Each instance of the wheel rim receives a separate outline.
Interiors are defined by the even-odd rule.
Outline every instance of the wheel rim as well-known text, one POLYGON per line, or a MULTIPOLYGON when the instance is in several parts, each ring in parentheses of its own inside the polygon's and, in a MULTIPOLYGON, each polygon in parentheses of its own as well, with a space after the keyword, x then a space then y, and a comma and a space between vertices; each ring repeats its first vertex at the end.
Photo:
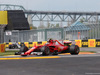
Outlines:
POLYGON ((76 48, 75 52, 78 53, 79 53, 79 47, 76 47, 76 48))
POLYGON ((47 46, 45 50, 47 55, 48 53, 49 55, 50 51, 48 47, 47 46))

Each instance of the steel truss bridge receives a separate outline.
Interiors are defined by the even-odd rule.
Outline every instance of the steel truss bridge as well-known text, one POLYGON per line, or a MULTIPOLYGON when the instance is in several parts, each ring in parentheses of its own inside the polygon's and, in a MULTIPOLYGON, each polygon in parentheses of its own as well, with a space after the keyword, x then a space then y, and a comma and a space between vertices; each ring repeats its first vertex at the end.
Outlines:
POLYGON ((23 10, 28 18, 31 22, 38 21, 43 21, 50 22, 48 21, 57 22, 71 22, 72 23, 76 21, 81 20, 87 22, 94 23, 98 23, 100 19, 100 12, 76 12, 62 11, 36 11, 26 10, 23 6, 19 5, 15 5, 5 4, 0 4, 0 10, 23 10))
POLYGON ((7 4, 0 4, 0 10, 21 10, 25 11, 26 10, 23 6, 19 5, 15 5, 7 4))
POLYGON ((52 21, 61 21, 65 22, 69 21, 74 22, 80 19, 82 19, 86 21, 86 22, 90 20, 94 21, 98 21, 100 16, 100 13, 98 12, 61 12, 57 11, 59 12, 51 11, 25 11, 26 14, 31 15, 32 15, 33 21, 49 21, 47 20, 52 21))

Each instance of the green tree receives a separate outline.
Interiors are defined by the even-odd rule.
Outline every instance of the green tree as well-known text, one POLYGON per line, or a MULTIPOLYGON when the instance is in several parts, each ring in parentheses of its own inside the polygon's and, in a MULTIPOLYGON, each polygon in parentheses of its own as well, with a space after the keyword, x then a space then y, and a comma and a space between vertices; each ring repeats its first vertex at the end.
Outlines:
POLYGON ((42 29, 46 28, 44 25, 40 25, 39 24, 38 29, 42 29))
POLYGON ((49 22, 47 25, 47 28, 50 28, 51 27, 49 22))
POLYGON ((57 28, 60 27, 59 23, 57 23, 56 26, 57 28))
POLYGON ((86 19, 82 18, 80 20, 81 23, 85 22, 85 20, 86 19))
POLYGON ((51 28, 54 28, 56 26, 53 24, 51 24, 51 28))

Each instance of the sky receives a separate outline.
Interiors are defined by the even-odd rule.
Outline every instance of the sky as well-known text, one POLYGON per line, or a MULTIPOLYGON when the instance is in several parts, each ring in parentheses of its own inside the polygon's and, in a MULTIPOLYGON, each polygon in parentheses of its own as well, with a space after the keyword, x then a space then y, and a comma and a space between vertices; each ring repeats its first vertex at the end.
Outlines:
MULTIPOLYGON (((75 12, 100 12, 100 0, 0 0, 0 4, 7 4, 18 5, 22 5, 26 10, 41 11, 61 11, 68 12, 66 11, 75 12)), ((38 22, 34 22, 33 25, 38 26, 41 24, 38 22)), ((66 23, 63 23, 63 25, 66 25, 66 23)), ((52 21, 51 24, 53 24, 52 21)), ((47 24, 46 22, 45 24, 47 24)))
POLYGON ((30 10, 45 11, 92 11, 97 12, 95 11, 100 11, 100 0, 0 0, 0 4, 7 4, 20 5, 24 6, 25 9, 30 10))

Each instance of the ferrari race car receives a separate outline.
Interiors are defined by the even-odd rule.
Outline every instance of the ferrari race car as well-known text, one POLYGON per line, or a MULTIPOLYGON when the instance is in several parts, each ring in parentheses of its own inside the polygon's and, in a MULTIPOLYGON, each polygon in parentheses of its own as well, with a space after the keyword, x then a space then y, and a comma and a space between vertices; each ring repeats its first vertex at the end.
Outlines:
POLYGON ((33 47, 29 49, 24 45, 20 48, 20 51, 15 53, 15 55, 27 56, 28 55, 50 55, 50 54, 54 55, 58 55, 60 53, 70 53, 72 55, 78 55, 80 51, 79 47, 78 46, 74 44, 70 45, 72 42, 70 41, 61 42, 57 40, 49 40, 45 45, 33 46, 33 47))

